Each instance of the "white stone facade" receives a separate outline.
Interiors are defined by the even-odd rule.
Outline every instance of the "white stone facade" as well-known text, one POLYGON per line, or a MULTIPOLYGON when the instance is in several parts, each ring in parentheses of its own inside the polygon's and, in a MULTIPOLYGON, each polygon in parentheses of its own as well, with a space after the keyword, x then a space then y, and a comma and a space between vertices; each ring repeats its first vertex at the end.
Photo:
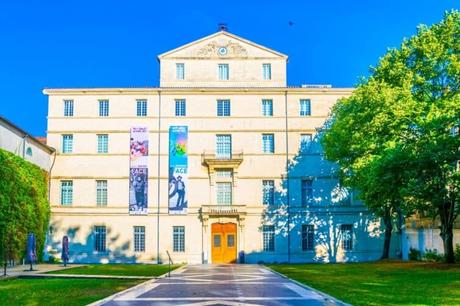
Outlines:
MULTIPOLYGON (((318 138, 330 110, 336 101, 351 94, 352 88, 296 88, 286 86, 286 70, 287 56, 225 32, 219 32, 159 56, 160 64, 160 88, 47 89, 43 92, 49 96, 48 131, 48 144, 57 149, 56 163, 51 174, 51 203, 52 215, 46 255, 60 256, 60 245, 63 235, 69 235, 71 260, 75 262, 142 262, 165 261, 169 250, 173 261, 193 263, 213 262, 211 226, 215 223, 233 223, 237 225, 236 242, 238 254, 245 252, 245 262, 334 262, 376 260, 381 254, 383 235, 379 221, 350 193, 341 189, 333 173, 334 165, 324 160, 318 138), (175 125, 188 126, 189 175, 188 188, 188 212, 185 216, 168 214, 168 128, 175 125), (130 130, 132 126, 145 126, 149 128, 148 200, 149 214, 144 216, 128 215, 129 187, 129 152, 130 130), (217 186, 221 179, 215 173, 224 168, 232 170, 230 208, 217 205, 217 186), (224 162, 207 153, 216 151, 216 135, 231 135, 232 159, 224 162), (185 230, 184 250, 174 252, 173 226, 183 226, 185 230), (145 251, 134 251, 134 226, 143 226, 145 230, 145 251), (107 182, 107 200, 105 205, 97 205, 96 183, 102 180, 107 182), (106 228, 105 251, 95 251, 96 229, 99 225, 106 228), (274 181, 273 204, 263 204, 263 181, 274 181), (231 105, 230 116, 216 116, 216 104, 219 99, 229 100, 231 105), (72 181, 72 200, 70 204, 63 205, 62 181, 72 181), (108 152, 97 153, 97 136, 101 134, 108 135, 108 152), (274 249, 264 248, 271 238, 264 234, 265 225, 274 225, 274 249), (263 152, 263 134, 273 134, 273 152, 263 152), (63 153, 63 135, 73 135, 72 152, 63 153), (229 80, 219 80, 218 65, 223 63, 229 66, 229 80), (176 116, 176 102, 179 98, 186 101, 186 116, 176 116), (109 100, 109 116, 99 116, 99 100, 109 100), (147 100, 147 116, 137 116, 137 100, 147 100), (73 101, 73 116, 64 116, 64 101, 73 101), (305 235, 302 246, 302 227, 313 225, 313 236, 305 235), (272 114, 263 111, 262 100, 272 100, 272 114), (312 142, 301 150, 301 139, 307 134, 312 134, 312 142), (302 112, 301 99, 310 101, 310 111, 306 114, 302 112), (184 65, 184 79, 177 79, 177 63, 184 65), (264 64, 270 64, 270 79, 264 74, 264 64), (351 237, 343 238, 348 225, 351 230, 351 237), (301 200, 307 193, 310 201, 301 200), (312 237, 312 246, 306 241, 312 237)), ((392 254, 398 253, 398 239, 394 238, 392 254)))

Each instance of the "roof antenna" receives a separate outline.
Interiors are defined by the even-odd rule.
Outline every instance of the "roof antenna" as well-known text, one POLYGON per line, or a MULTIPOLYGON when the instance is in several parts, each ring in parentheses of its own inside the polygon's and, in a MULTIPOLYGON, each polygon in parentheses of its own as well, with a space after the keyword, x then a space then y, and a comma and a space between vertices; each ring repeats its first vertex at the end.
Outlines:
POLYGON ((228 32, 228 28, 227 23, 219 23, 218 26, 218 31, 223 31, 228 32))

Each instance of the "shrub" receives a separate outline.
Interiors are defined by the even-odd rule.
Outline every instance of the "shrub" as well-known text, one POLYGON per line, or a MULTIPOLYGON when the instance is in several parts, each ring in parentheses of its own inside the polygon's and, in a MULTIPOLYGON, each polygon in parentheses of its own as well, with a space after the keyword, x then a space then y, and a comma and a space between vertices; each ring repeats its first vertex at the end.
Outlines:
POLYGON ((434 250, 426 249, 425 253, 423 257, 424 261, 431 262, 441 262, 444 260, 444 256, 442 254, 438 254, 437 250, 433 249, 434 250))
POLYGON ((455 251, 455 258, 456 262, 460 263, 460 244, 456 244, 455 251))
POLYGON ((410 248, 409 255, 409 259, 413 261, 417 261, 421 259, 421 252, 418 250, 414 248, 410 248))

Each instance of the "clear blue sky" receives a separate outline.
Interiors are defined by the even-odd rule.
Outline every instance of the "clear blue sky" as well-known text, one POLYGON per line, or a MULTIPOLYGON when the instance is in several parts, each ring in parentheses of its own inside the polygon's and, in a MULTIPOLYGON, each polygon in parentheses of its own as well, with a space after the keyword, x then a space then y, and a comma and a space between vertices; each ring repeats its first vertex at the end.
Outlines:
POLYGON ((289 85, 310 84, 331 84, 335 87, 350 87, 356 84, 361 76, 367 76, 369 65, 375 65, 379 57, 383 55, 388 47, 397 47, 404 38, 415 34, 417 24, 432 24, 442 19, 445 10, 460 9, 460 2, 452 0, 421 0, 301 1, 278 0, 162 1, 122 1, 85 0, 27 1, 0 1, 0 115, 4 116, 35 136, 46 135, 47 98, 42 94, 42 88, 67 87, 137 87, 158 85, 159 68, 156 55, 215 32, 219 22, 227 22, 230 32, 289 55, 288 80, 289 85))

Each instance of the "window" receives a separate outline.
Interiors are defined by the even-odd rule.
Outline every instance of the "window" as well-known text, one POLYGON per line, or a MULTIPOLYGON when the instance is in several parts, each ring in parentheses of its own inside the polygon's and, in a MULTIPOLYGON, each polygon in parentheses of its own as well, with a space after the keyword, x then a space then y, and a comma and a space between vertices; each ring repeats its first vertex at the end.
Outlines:
POLYGON ((262 134, 262 152, 265 153, 274 153, 274 134, 262 134))
POLYGON ((73 149, 73 135, 71 134, 65 134, 67 135, 62 135, 62 153, 72 153, 73 149))
POLYGON ((185 227, 183 226, 173 226, 173 251, 176 252, 185 252, 185 227))
POLYGON ((185 64, 183 63, 176 63, 176 79, 179 80, 184 80, 185 78, 185 64))
POLYGON ((145 252, 145 227, 143 226, 134 226, 134 251, 137 252, 145 252))
POLYGON ((232 146, 231 135, 217 135, 216 138, 216 157, 222 159, 230 159, 232 155, 232 146))
POLYGON ((273 205, 274 203, 274 181, 272 180, 264 180, 262 181, 263 189, 263 204, 269 205, 273 205))
POLYGON ((229 65, 227 64, 218 64, 218 68, 219 80, 229 80, 229 65))
POLYGON ((176 99, 175 102, 175 115, 178 116, 186 116, 186 100, 184 99, 176 99))
POLYGON ((352 225, 350 224, 342 224, 340 227, 341 245, 343 250, 352 250, 353 244, 353 240, 352 225))
POLYGON ((213 239, 214 240, 213 243, 213 247, 221 247, 221 235, 219 234, 214 234, 213 239))
POLYGON ((271 80, 271 64, 267 63, 266 63, 262 65, 263 67, 263 79, 266 80, 271 80))
POLYGON ((235 245, 235 235, 231 234, 230 234, 228 235, 227 236, 227 247, 234 247, 235 245))
POLYGON ((32 149, 33 148, 29 147, 26 149, 26 155, 31 156, 33 156, 32 149))
POLYGON ((105 252, 106 250, 106 227, 104 226, 95 226, 95 243, 94 250, 97 252, 105 252))
POLYGON ((97 206, 106 206, 107 204, 107 181, 105 180, 97 180, 96 183, 96 202, 97 206))
POLYGON ((301 187, 302 205, 305 206, 309 204, 310 204, 313 199, 313 195, 312 180, 310 179, 303 179, 301 183, 301 187))
POLYGON ((143 99, 138 99, 140 100, 136 100, 137 104, 136 112, 137 116, 142 117, 147 116, 147 100, 143 99))
POLYGON ((311 103, 310 99, 301 99, 300 102, 300 116, 310 116, 311 114, 311 103))
POLYGON ((301 151, 308 149, 312 141, 312 134, 301 134, 300 141, 300 147, 301 151))
POLYGON ((233 173, 231 169, 216 169, 216 178, 219 179, 232 179, 233 175, 233 173))
POLYGON ((263 228, 263 251, 274 251, 275 249, 275 237, 274 226, 272 225, 264 225, 263 228))
POLYGON ((109 100, 99 100, 99 116, 109 116, 109 100))
POLYGON ((74 107, 73 100, 64 100, 64 116, 73 116, 74 111, 74 107))
POLYGON ((69 180, 64 180, 66 181, 61 181, 61 205, 71 205, 73 202, 73 181, 69 180))
POLYGON ((230 182, 218 182, 217 184, 216 182, 217 192, 217 204, 220 205, 231 205, 232 203, 232 183, 230 182))
POLYGON ((217 100, 217 116, 230 116, 230 100, 217 100))
POLYGON ((302 225, 302 250, 305 251, 310 251, 314 249, 314 226, 312 225, 302 225))
POLYGON ((262 115, 265 116, 273 116, 273 103, 271 99, 263 99, 262 102, 262 115))
POLYGON ((108 153, 108 135, 106 134, 98 134, 97 137, 97 153, 108 153))

